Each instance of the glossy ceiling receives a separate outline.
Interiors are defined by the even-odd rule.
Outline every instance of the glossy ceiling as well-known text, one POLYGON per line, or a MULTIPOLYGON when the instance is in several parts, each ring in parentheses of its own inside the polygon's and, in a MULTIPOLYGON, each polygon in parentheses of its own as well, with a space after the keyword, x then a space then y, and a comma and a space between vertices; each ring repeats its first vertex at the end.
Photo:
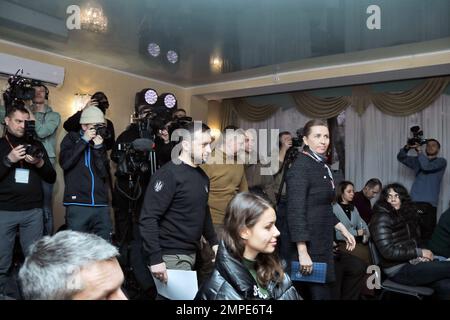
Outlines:
POLYGON ((13 42, 63 55, 69 57, 171 83, 185 87, 276 73, 284 64, 301 61, 308 58, 329 56, 376 48, 383 48, 450 37, 450 0, 444 0, 289 0, 167 0, 161 1, 139 0, 109 0, 89 2, 102 6, 109 23, 107 33, 101 34, 86 30, 66 30, 67 10, 68 5, 86 6, 87 1, 67 0, 32 0, 10 1, 0 0, 0 38, 13 42), (380 9, 381 30, 369 30, 366 23, 371 14, 366 12, 369 5, 378 5, 380 9), (157 43, 161 49, 160 57, 154 58, 146 51, 150 42, 157 43), (166 56, 168 49, 178 52, 179 60, 176 64, 168 63, 166 56))

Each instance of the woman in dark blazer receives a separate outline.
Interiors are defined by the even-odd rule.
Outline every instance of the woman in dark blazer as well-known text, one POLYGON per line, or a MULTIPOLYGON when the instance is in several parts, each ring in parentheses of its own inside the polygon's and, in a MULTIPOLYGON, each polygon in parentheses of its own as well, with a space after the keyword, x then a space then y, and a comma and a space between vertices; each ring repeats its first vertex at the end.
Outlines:
POLYGON ((320 262, 327 263, 327 275, 325 284, 308 284, 312 299, 317 300, 326 300, 331 299, 331 291, 328 283, 335 281, 333 255, 333 242, 335 229, 340 231, 347 243, 347 250, 353 250, 355 246, 355 240, 342 223, 335 217, 332 207, 335 192, 335 188, 332 173, 326 162, 326 154, 329 144, 330 138, 327 124, 320 120, 310 120, 303 129, 303 141, 305 145, 303 152, 299 154, 292 166, 287 173, 287 217, 290 240, 294 243, 291 260, 298 258, 302 273, 309 274, 313 272, 313 262, 320 262))

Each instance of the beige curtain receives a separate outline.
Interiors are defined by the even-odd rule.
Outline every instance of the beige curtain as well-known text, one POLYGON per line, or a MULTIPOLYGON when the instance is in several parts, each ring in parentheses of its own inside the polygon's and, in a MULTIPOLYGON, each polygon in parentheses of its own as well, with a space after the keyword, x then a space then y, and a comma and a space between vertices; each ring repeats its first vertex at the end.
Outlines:
POLYGON ((252 122, 258 122, 266 120, 273 116, 278 110, 278 107, 271 105, 258 106, 254 106, 248 103, 243 99, 227 99, 222 101, 221 122, 221 130, 223 130, 226 126, 231 125, 236 125, 235 116, 252 122))
POLYGON ((221 115, 220 130, 223 131, 227 126, 231 125, 235 125, 234 120, 234 105, 232 100, 222 100, 221 115))
POLYGON ((248 121, 257 122, 263 121, 268 119, 274 115, 278 111, 278 107, 273 105, 254 106, 248 103, 243 99, 233 99, 233 105, 234 111, 239 117, 248 121))
MULTIPOLYGON (((351 105, 361 116, 372 102, 378 109, 384 113, 395 116, 407 116, 421 111, 433 103, 444 91, 450 82, 450 77, 440 77, 425 80, 423 83, 410 90, 397 93, 379 93, 371 91, 370 85, 353 86, 351 98, 347 96, 327 98, 319 98, 305 91, 296 92, 291 94, 296 104, 297 110, 307 116, 313 118, 326 119, 334 117, 338 115, 344 110, 351 105)), ((227 99, 222 102, 223 107, 222 114, 222 128, 234 123, 233 117, 237 116, 248 121, 258 122, 266 120, 273 116, 277 112, 279 108, 274 105, 254 106, 246 102, 242 97, 238 99, 227 99)))
POLYGON ((371 94, 371 102, 381 111, 389 115, 396 116, 407 116, 422 111, 434 102, 444 91, 449 83, 449 77, 442 77, 440 78, 427 79, 425 82, 410 90, 399 93, 375 93, 371 94))
POLYGON ((297 92, 291 94, 296 103, 296 107, 298 111, 309 117, 313 118, 326 119, 334 117, 340 114, 344 110, 351 104, 351 99, 348 97, 319 98, 305 92, 297 92))

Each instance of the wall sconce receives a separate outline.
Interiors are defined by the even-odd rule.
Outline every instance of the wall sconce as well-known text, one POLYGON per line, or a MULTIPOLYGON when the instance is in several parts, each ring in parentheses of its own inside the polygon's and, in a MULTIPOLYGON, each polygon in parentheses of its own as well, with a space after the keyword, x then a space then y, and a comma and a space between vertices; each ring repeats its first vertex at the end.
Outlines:
POLYGON ((211 70, 215 73, 221 73, 223 69, 223 63, 224 63, 223 59, 219 56, 211 56, 210 59, 210 66, 211 70))
POLYGON ((87 103, 91 98, 91 95, 89 94, 82 94, 76 93, 74 97, 73 108, 74 112, 77 112, 82 110, 87 103))

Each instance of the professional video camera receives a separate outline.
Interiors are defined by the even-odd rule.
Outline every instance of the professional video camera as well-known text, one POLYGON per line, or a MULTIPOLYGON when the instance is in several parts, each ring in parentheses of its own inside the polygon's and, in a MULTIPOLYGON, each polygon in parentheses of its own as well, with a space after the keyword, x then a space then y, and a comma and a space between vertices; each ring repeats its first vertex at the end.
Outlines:
POLYGON ((410 129, 412 137, 407 139, 407 145, 410 146, 419 145, 423 145, 427 143, 428 139, 423 138, 423 132, 420 128, 419 126, 414 126, 410 128, 410 129))
POLYGON ((7 113, 11 107, 25 108, 25 101, 34 99, 35 92, 34 87, 41 84, 39 81, 34 80, 22 77, 18 73, 24 71, 19 69, 14 76, 11 76, 8 80, 9 85, 3 94, 3 98, 5 105, 5 109, 7 113))
POLYGON ((300 148, 303 144, 303 128, 301 128, 296 131, 296 137, 293 137, 292 140, 292 147, 296 148, 300 148))
POLYGON ((35 121, 30 120, 26 120, 28 121, 25 121, 25 125, 24 136, 27 143, 25 146, 25 150, 26 154, 31 156, 35 158, 42 158, 44 154, 44 151, 41 144, 40 144, 36 138, 35 123, 35 121))
POLYGON ((148 172, 151 168, 153 162, 152 159, 153 154, 152 149, 153 145, 153 141, 149 139, 143 138, 139 138, 130 143, 120 143, 117 145, 118 157, 118 164, 117 171, 119 175, 129 175, 144 174, 148 172))

